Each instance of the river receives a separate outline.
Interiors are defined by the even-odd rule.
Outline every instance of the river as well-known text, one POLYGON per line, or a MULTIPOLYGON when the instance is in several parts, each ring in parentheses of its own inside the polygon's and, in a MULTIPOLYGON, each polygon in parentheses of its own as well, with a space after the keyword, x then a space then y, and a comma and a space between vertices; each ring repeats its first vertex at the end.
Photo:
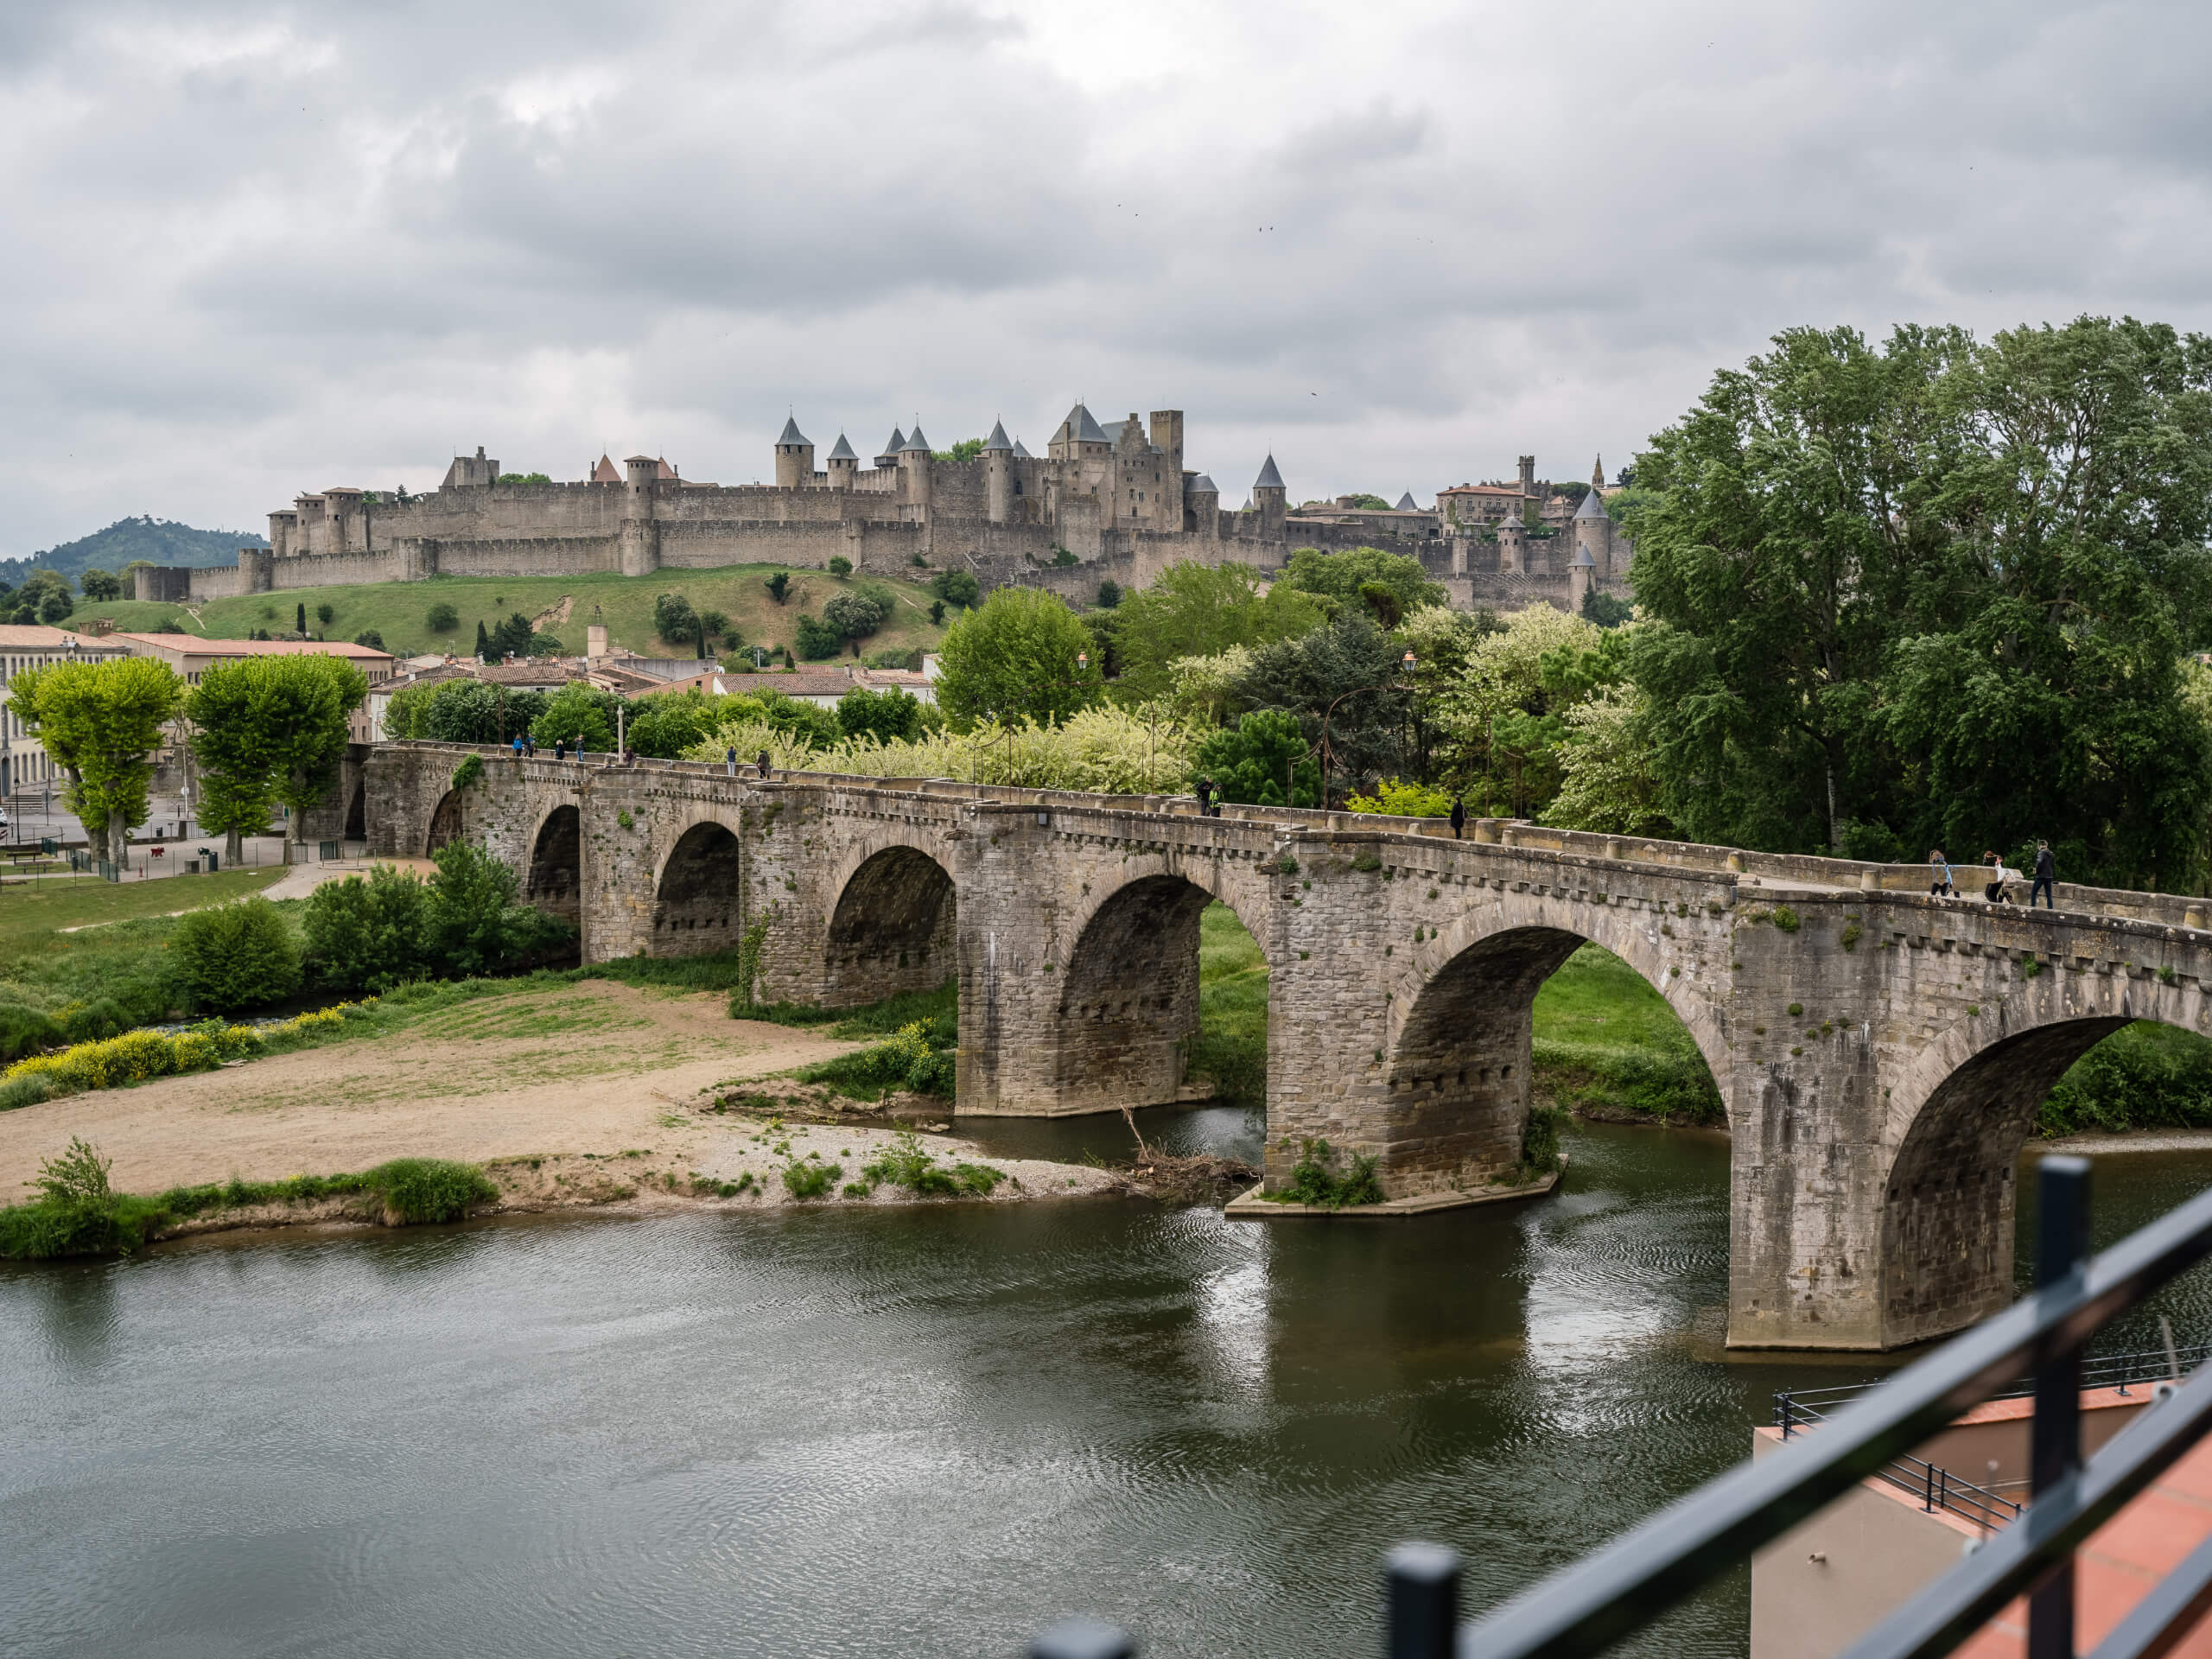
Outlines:
MULTIPOLYGON (((1412 1535, 1448 1541, 1468 1555, 1470 1610, 1491 1604, 1741 1459, 1774 1389, 1872 1376, 1878 1361, 1724 1354, 1726 1144, 1711 1135, 1586 1126, 1569 1131, 1570 1173, 1552 1199, 1390 1224, 1226 1223, 1216 1211, 1118 1201, 621 1218, 566 1216, 385 1234, 216 1236, 114 1263, 0 1268, 0 1624, 10 1654, 608 1656, 1007 1654, 1058 1613, 1081 1610, 1128 1624, 1150 1655, 1317 1655, 1375 1651, 1382 1548, 1412 1535)), ((2212 1182, 2212 1157, 2191 1153, 2100 1160, 2097 1232, 2107 1240, 2212 1182)), ((1747 1578, 1739 1573, 1626 1651, 1741 1654, 1747 1578)), ((1126 1150, 1116 1121, 985 1126, 1000 1153, 1126 1150)), ((1220 1111, 1145 1116, 1149 1136, 1251 1150, 1257 1126, 1220 1111)), ((2184 1338, 2212 1326, 2212 1289, 2195 1277, 2166 1298, 2184 1338)))

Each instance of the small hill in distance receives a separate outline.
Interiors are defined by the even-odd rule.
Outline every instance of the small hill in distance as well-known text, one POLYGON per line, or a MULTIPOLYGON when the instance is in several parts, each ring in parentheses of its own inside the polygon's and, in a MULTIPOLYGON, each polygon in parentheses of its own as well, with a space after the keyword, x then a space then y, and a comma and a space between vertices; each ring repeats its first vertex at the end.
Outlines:
POLYGON ((107 527, 72 542, 16 559, 0 559, 0 579, 11 586, 21 584, 35 569, 53 569, 74 580, 89 568, 117 572, 134 559, 172 566, 210 566, 232 563, 240 547, 267 548, 266 537, 249 532, 200 530, 182 524, 143 517, 121 518, 107 527))

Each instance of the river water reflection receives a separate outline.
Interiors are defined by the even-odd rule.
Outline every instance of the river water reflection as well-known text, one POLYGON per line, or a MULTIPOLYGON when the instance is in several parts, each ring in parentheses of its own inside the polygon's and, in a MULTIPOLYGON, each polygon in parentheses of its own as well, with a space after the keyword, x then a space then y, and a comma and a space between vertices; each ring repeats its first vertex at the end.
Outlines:
MULTIPOLYGON (((1553 1200, 1391 1224, 1228 1224, 1215 1211, 1112 1202, 624 1219, 561 1217, 400 1234, 197 1242, 120 1263, 0 1270, 0 1625, 10 1653, 214 1655, 1007 1654, 1055 1614, 1085 1610, 1134 1627, 1149 1655, 1372 1652, 1380 1549, 1414 1535, 1452 1542, 1470 1556, 1470 1606, 1486 1605, 1740 1459, 1775 1387, 1869 1376, 1868 1361, 1724 1357, 1726 1145, 1704 1135, 1583 1127, 1570 1133, 1571 1174, 1553 1200)), ((2108 1237, 2212 1182, 2212 1157, 2102 1160, 2098 1230, 2108 1237)), ((1740 1654, 1747 1615, 1741 1573, 1638 1645, 1643 1652, 1740 1654)), ((993 1128, 1001 1153, 1126 1148, 1117 1121, 993 1128)), ((1257 1128, 1232 1112, 1147 1119, 1148 1137, 1249 1147, 1257 1128)), ((2194 1280, 2169 1299, 2183 1332, 2205 1330, 2211 1294, 2194 1280)))

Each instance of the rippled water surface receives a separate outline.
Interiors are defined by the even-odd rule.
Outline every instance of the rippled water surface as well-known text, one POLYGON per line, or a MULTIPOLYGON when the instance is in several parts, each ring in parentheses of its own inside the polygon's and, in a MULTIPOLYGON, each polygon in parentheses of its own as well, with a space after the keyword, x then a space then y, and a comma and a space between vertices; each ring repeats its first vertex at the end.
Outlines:
MULTIPOLYGON (((1699 1135, 1581 1128, 1561 1194, 1547 1202, 1394 1224, 1257 1224, 1119 1201, 631 1220, 566 1218, 387 1235, 199 1242, 122 1263, 0 1270, 0 1629, 10 1653, 215 1655, 1008 1654, 1057 1613, 1084 1610, 1133 1626, 1150 1655, 1372 1652, 1380 1549, 1411 1535, 1452 1541, 1470 1557, 1470 1605, 1487 1605, 1739 1459, 1772 1388, 1867 1375, 1866 1361, 1729 1360, 1719 1350, 1726 1274, 1726 1143, 1699 1135)), ((2212 1159, 2107 1159, 2099 1167, 2100 1232, 2109 1236, 2212 1182, 2212 1159)), ((1747 1592, 1741 1574, 1674 1618, 1642 1652, 1740 1653, 1747 1592)), ((1000 1151, 1124 1150, 1126 1133, 1098 1122, 997 1128, 1000 1151)), ((1240 1114, 1146 1118, 1147 1136, 1184 1145, 1249 1141, 1240 1114)), ((2174 1294, 2177 1327, 2203 1328, 2211 1297, 2195 1281, 2174 1294)))

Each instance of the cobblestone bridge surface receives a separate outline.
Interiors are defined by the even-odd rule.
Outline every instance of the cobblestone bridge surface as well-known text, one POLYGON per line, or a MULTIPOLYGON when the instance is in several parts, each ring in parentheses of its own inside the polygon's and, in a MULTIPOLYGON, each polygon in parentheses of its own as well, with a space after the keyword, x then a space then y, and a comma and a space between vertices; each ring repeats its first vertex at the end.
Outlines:
POLYGON ((587 960, 755 948, 758 998, 851 1006, 958 977, 960 1115, 1066 1115, 1179 1099, 1197 1017, 1198 916, 1215 899, 1231 906, 1269 962, 1267 1173, 1280 1185, 1306 1138, 1376 1158, 1390 1198, 1483 1189, 1517 1163, 1529 1109, 1531 1003, 1541 982, 1586 939, 1631 963, 1678 1013, 1719 1084, 1732 1137, 1732 1344, 1882 1349, 1954 1331, 2011 1300, 2016 1164, 2037 1103, 2075 1058, 2131 1019, 2212 1030, 2212 936, 2202 900, 2060 886, 2056 912, 1928 897, 1922 870, 1477 821, 1459 842, 1439 822, 1250 807, 1200 818, 1189 798, 1097 796, 791 772, 765 782, 703 766, 646 761, 626 769, 434 744, 388 744, 368 760, 367 811, 373 852, 419 856, 458 835, 483 842, 524 872, 529 899, 578 922, 587 960), (456 792, 449 780, 465 754, 483 756, 482 779, 456 792))

